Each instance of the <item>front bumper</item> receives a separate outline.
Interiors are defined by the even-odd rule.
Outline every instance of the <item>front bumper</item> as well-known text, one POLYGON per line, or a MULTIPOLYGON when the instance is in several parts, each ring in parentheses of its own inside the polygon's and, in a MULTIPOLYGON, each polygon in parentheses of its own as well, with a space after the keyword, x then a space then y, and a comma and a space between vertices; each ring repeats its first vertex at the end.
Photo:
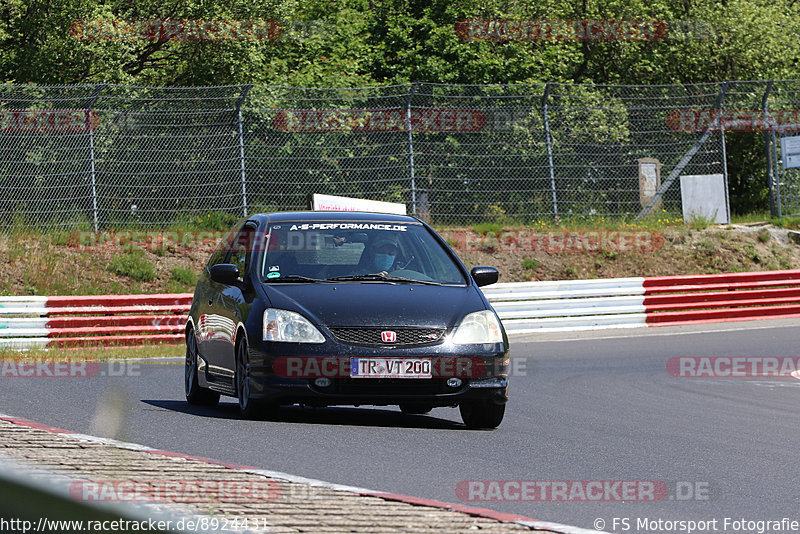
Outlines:
POLYGON ((324 356, 298 353, 303 347, 264 343, 271 350, 265 351, 263 346, 250 349, 250 390, 252 398, 278 404, 303 404, 313 406, 344 405, 393 405, 403 403, 418 403, 433 406, 454 406, 464 401, 479 400, 502 404, 508 400, 508 372, 510 364, 508 349, 504 344, 451 347, 438 346, 386 351, 363 347, 349 347, 346 355, 324 356), (350 378, 350 357, 430 358, 434 369, 433 378, 350 378), (287 372, 286 359, 295 364, 289 367, 297 372, 287 372), (459 378, 460 384, 448 384, 448 378, 459 378), (316 378, 327 378, 321 385, 316 378), (274 348, 283 349, 275 353, 274 348))

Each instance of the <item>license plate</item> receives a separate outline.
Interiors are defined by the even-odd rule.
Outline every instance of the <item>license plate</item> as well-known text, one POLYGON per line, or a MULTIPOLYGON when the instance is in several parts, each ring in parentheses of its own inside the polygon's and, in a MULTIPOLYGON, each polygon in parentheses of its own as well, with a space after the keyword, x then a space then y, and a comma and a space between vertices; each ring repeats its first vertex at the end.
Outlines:
POLYGON ((431 378, 431 358, 351 358, 351 363, 350 378, 431 378))

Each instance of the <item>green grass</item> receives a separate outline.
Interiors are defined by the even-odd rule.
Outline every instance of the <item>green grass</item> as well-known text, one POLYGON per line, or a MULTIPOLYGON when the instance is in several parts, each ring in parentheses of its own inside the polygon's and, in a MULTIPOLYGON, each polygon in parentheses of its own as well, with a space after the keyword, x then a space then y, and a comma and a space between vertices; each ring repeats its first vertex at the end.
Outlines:
POLYGON ((751 243, 747 243, 742 247, 746 253, 746 255, 753 263, 760 264, 763 262, 762 256, 756 251, 755 246, 751 243))
POLYGON ((504 228, 503 225, 496 223, 481 223, 472 226, 473 231, 481 235, 485 236, 489 233, 493 233, 497 235, 502 232, 504 228))
POLYGON ((172 345, 166 344, 153 344, 153 345, 130 347, 93 347, 34 349, 22 351, 7 349, 0 349, 0 361, 52 361, 56 362, 75 361, 105 361, 123 359, 144 359, 151 358, 184 357, 186 348, 181 344, 172 345))
POLYGON ((745 214, 731 214, 731 224, 739 224, 770 221, 772 217, 769 211, 761 211, 745 214))
POLYGON ((528 270, 533 270, 537 269, 540 265, 540 262, 536 260, 529 258, 523 258, 522 263, 523 269, 528 270))
POLYGON ((126 276, 136 281, 151 281, 156 278, 154 265, 144 258, 144 252, 140 250, 134 250, 116 256, 109 262, 108 269, 109 271, 119 275, 126 276))
POLYGON ((208 213, 190 216, 176 222, 169 226, 170 230, 178 231, 183 230, 198 230, 219 231, 231 229, 234 225, 241 217, 241 215, 235 215, 230 213, 218 211, 208 212, 208 213))
MULTIPOLYGON (((474 232, 485 236, 490 233, 498 235, 506 229, 565 230, 614 230, 679 228, 688 226, 680 214, 661 210, 639 221, 634 220, 634 216, 620 217, 605 215, 584 216, 580 215, 560 215, 557 222, 551 216, 534 219, 501 218, 499 222, 480 222, 470 226, 474 232)), ((101 227, 100 231, 140 231, 149 235, 161 234, 165 232, 228 231, 240 219, 242 215, 219 211, 212 211, 204 213, 184 216, 167 225, 153 225, 134 220, 121 221, 101 227)), ((92 232, 92 225, 86 218, 67 221, 54 221, 53 225, 46 228, 33 227, 23 215, 15 214, 10 232, 13 237, 24 237, 47 236, 52 243, 58 245, 79 245, 80 232, 92 232)), ((732 223, 743 223, 767 221, 776 226, 787 228, 800 228, 800 217, 773 218, 767 210, 752 213, 731 215, 732 223)), ((702 230, 713 223, 701 217, 689 222, 688 227, 702 230)), ((446 230, 455 226, 434 224, 437 229, 446 230)), ((271 210, 259 209, 252 212, 271 210)))
POLYGON ((197 281, 197 273, 191 269, 180 267, 174 267, 171 272, 171 280, 188 286, 192 286, 196 285, 197 281))
MULTIPOLYGON (((615 217, 599 215, 593 216, 562 216, 556 221, 551 217, 523 221, 517 220, 510 220, 503 224, 495 222, 483 222, 474 224, 470 227, 475 233, 485 236, 491 233, 497 236, 501 235, 504 231, 511 231, 523 229, 541 231, 578 230, 596 230, 623 231, 642 229, 647 230, 655 230, 669 228, 684 227, 684 222, 679 214, 669 213, 663 210, 637 222, 633 216, 627 217, 615 217)), ((463 227, 440 224, 433 224, 437 231, 463 230, 463 227)))
POLYGON ((778 218, 770 219, 770 222, 775 226, 787 229, 792 229, 796 230, 800 229, 800 217, 787 217, 783 218, 778 218))
POLYGON ((713 220, 704 216, 700 215, 695 215, 689 222, 689 227, 694 230, 704 230, 713 224, 713 220))

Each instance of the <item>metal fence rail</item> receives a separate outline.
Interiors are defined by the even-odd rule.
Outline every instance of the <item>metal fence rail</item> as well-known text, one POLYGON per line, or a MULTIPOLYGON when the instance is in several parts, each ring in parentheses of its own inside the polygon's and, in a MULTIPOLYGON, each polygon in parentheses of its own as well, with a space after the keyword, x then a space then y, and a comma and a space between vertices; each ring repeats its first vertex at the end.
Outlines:
POLYGON ((320 89, 246 85, 221 87, 163 88, 107 85, 67 86, 0 86, 0 233, 17 226, 95 229, 170 225, 187 221, 201 212, 221 211, 239 215, 265 210, 304 208, 307 194, 316 192, 407 203, 409 211, 442 225, 487 221, 528 223, 558 217, 645 216, 653 209, 680 214, 679 174, 725 174, 724 125, 685 124, 692 113, 720 109, 793 109, 800 81, 651 86, 619 86, 559 84, 472 86, 419 83, 401 86, 320 89), (656 158, 660 164, 661 191, 648 205, 640 199, 639 158, 656 158))

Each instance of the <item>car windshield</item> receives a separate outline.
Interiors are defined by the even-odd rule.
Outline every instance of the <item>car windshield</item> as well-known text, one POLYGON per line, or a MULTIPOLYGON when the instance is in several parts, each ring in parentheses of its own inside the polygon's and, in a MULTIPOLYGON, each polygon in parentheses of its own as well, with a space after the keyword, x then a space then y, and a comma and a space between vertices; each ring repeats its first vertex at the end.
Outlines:
POLYGON ((425 226, 420 223, 316 221, 273 224, 267 229, 265 250, 260 277, 264 283, 359 282, 380 282, 466 285, 465 277, 450 255, 425 226))

